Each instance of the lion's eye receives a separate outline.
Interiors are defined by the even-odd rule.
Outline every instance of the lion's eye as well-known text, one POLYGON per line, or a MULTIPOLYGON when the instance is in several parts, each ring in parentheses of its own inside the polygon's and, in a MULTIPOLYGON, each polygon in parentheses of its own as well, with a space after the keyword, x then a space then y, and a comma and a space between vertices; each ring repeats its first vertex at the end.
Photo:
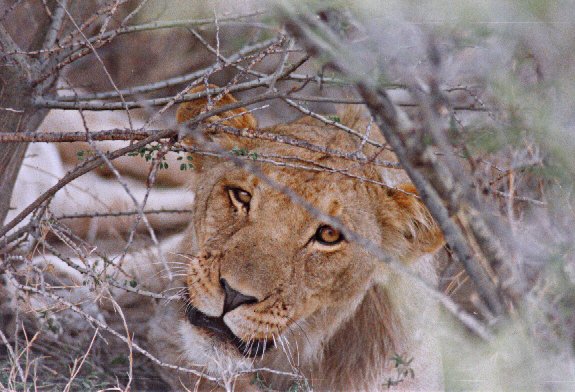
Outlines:
POLYGON ((318 242, 324 245, 335 245, 341 242, 344 238, 340 231, 328 225, 324 225, 319 227, 315 234, 314 239, 318 242))
POLYGON ((249 192, 239 188, 228 188, 228 192, 230 199, 234 205, 238 208, 244 208, 248 209, 249 207, 252 196, 249 192))

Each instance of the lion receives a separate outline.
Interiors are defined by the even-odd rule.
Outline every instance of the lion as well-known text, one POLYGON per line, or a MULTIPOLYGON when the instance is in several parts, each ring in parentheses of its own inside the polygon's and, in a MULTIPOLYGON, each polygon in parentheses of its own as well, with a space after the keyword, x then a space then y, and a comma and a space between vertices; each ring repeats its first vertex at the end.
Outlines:
MULTIPOLYGON (((174 390, 216 390, 220 388, 243 390, 379 390, 391 385, 400 390, 433 390, 442 389, 441 364, 436 337, 438 304, 411 278, 397 271, 378 257, 392 258, 433 285, 437 281, 432 255, 445 243, 438 227, 401 170, 384 166, 382 162, 396 162, 393 152, 380 147, 385 143, 359 110, 346 108, 337 120, 351 128, 370 130, 369 138, 379 142, 377 146, 309 117, 259 130, 256 119, 241 106, 211 117, 191 131, 182 143, 202 151, 194 157, 195 178, 188 192, 194 194, 193 213, 186 230, 154 247, 122 257, 119 271, 104 270, 118 282, 131 282, 132 290, 107 286, 101 280, 96 288, 99 308, 108 325, 124 331, 124 319, 138 342, 156 358, 158 371, 174 390), (142 290, 167 295, 161 300, 138 294, 142 290), (173 368, 197 369, 196 374, 173 368), (118 304, 123 310, 122 320, 118 319, 118 304), (113 302, 104 298, 111 294, 113 302)), ((235 98, 227 93, 219 100, 215 97, 184 103, 177 110, 177 121, 183 126, 209 108, 236 104, 235 98)), ((53 256, 40 256, 43 269, 86 290, 86 279, 76 270, 53 256)), ((104 264, 92 259, 94 272, 104 264)), ((88 259, 70 260, 82 266, 88 259)))
MULTIPOLYGON (((180 293, 176 297, 153 305, 156 314, 149 320, 147 336, 151 350, 162 362, 187 368, 198 366, 209 375, 223 379, 225 388, 256 388, 248 379, 234 376, 257 369, 272 369, 258 373, 258 384, 276 391, 304 385, 315 390, 378 390, 387 386, 395 373, 392 357, 414 358, 410 365, 415 377, 398 381, 397 389, 441 389, 440 361, 434 335, 437 306, 417 284, 376 258, 365 246, 346 237, 344 227, 374 245, 387 255, 432 283, 436 283, 432 254, 444 244, 441 232, 409 183, 403 183, 406 174, 399 170, 378 167, 376 160, 396 160, 391 152, 363 143, 360 139, 309 117, 259 130, 256 119, 243 107, 209 118, 205 125, 184 140, 188 144, 212 148, 213 153, 193 162, 199 172, 192 189, 196 193, 192 219, 187 229, 164 247, 174 277, 170 282, 160 262, 152 263, 153 251, 133 256, 128 272, 143 288, 158 292, 180 293), (334 150, 348 154, 360 151, 367 158, 359 162, 334 155, 334 150), (226 150, 247 155, 247 159, 224 159, 226 150)), ((183 387, 212 390, 218 385, 208 380, 160 367, 162 375, 176 391, 183 387)), ((206 99, 181 104, 177 112, 177 121, 184 124, 206 109, 206 99)), ((367 124, 358 110, 346 110, 338 120, 356 129, 367 124)), ((132 309, 145 301, 133 293, 116 293, 119 303, 132 309)), ((235 103, 235 99, 228 93, 211 107, 235 103)))
MULTIPOLYGON (((117 213, 136 210, 133 197, 139 204, 146 200, 145 210, 168 210, 179 209, 193 201, 193 194, 179 189, 189 175, 177 169, 179 163, 174 156, 169 156, 170 169, 158 171, 156 178, 164 187, 147 189, 146 182, 152 165, 143 158, 123 157, 114 162, 114 168, 122 175, 122 180, 130 192, 115 178, 109 168, 105 165, 80 177, 57 192, 49 204, 50 213, 56 217, 78 214, 96 214, 117 213)), ((6 221, 9 222, 45 192, 53 186, 80 162, 79 158, 95 155, 94 146, 104 152, 126 146, 128 142, 97 142, 93 146, 87 143, 61 143, 57 146, 45 143, 31 143, 28 148, 12 194, 11 205, 6 221)), ((37 132, 54 132, 85 129, 95 132, 108 129, 129 128, 130 124, 125 113, 106 112, 102 113, 81 113, 77 111, 53 110, 48 113, 37 132)), ((134 221, 133 217, 123 217, 95 218, 86 217, 61 220, 78 235, 91 238, 117 236, 130 231, 134 221)), ((146 214, 147 219, 151 227, 161 230, 185 227, 188 219, 184 214, 146 214)), ((29 222, 29 216, 16 227, 20 227, 29 222)), ((141 223, 138 228, 146 229, 141 223)))

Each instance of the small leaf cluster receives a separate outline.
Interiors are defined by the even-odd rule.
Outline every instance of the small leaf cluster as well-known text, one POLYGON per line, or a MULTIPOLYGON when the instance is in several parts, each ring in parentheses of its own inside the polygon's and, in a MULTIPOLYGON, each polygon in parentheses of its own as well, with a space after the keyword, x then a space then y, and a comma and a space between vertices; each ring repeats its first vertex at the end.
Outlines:
POLYGON ((149 144, 140 148, 138 151, 129 152, 127 155, 130 156, 136 156, 140 155, 141 157, 145 158, 146 161, 149 161, 153 159, 157 156, 157 154, 161 147, 161 145, 157 143, 152 143, 154 144, 149 144))
POLYGON ((341 118, 337 115, 328 115, 327 118, 332 121, 337 123, 341 123, 341 118))
POLYGON ((95 151, 91 150, 78 150, 76 154, 78 161, 83 161, 85 157, 86 158, 95 156, 95 151))
POLYGON ((404 381, 408 378, 414 378, 415 374, 413 369, 411 365, 413 361, 413 358, 405 358, 399 354, 395 353, 390 359, 394 366, 396 372, 394 376, 388 378, 384 385, 385 387, 390 388, 398 385, 404 381))
MULTIPOLYGON (((193 158, 191 155, 187 155, 186 158, 187 162, 181 162, 180 165, 180 170, 183 171, 190 169, 194 169, 192 168, 194 167, 192 162, 193 158)), ((182 156, 178 156, 177 160, 180 161, 181 161, 185 158, 182 156)))
MULTIPOLYGON (((131 152, 126 155, 131 156, 139 156, 145 159, 146 161, 150 161, 157 158, 159 152, 161 148, 161 144, 155 143, 144 146, 137 151, 131 152)), ((186 158, 188 162, 186 163, 181 162, 179 169, 183 171, 184 170, 192 169, 193 167, 192 161, 193 159, 191 155, 187 155, 186 158)), ((166 162, 164 154, 159 163, 159 169, 168 169, 170 165, 166 162)), ((177 158, 178 161, 182 161, 184 158, 182 155, 177 158)))
POLYGON ((244 148, 240 148, 236 146, 235 146, 231 149, 231 153, 236 156, 244 156, 249 158, 253 160, 257 160, 259 155, 255 152, 251 152, 248 150, 244 148))

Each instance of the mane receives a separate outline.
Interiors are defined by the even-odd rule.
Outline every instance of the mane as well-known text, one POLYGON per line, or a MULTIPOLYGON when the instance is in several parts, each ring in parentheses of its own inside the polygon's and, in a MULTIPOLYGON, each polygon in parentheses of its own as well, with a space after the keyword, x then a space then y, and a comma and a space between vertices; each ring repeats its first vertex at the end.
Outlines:
POLYGON ((381 285, 376 285, 369 290, 355 312, 328 341, 323 351, 322 360, 312 378, 317 378, 325 389, 365 390, 373 389, 374 384, 382 380, 382 373, 390 368, 387 364, 390 357, 399 351, 404 339, 401 322, 393 308, 386 288, 381 285))
MULTIPOLYGON (((404 278, 387 271, 392 277, 385 283, 375 283, 357 303, 340 307, 327 307, 293 330, 290 341, 292 361, 286 361, 286 356, 276 357, 270 361, 264 362, 266 366, 291 372, 294 368, 310 369, 303 374, 311 387, 316 390, 378 390, 384 388, 387 379, 396 376, 392 357, 399 353, 404 359, 414 358, 415 375, 419 381, 429 378, 429 385, 442 385, 433 382, 439 373, 436 368, 424 368, 420 366, 429 357, 438 356, 434 341, 423 332, 427 323, 433 323, 436 316, 434 308, 425 292, 404 278), (409 338, 414 334, 420 337, 416 339, 409 338)), ((437 279, 433 266, 433 257, 425 256, 412 265, 414 271, 433 284, 437 279)), ((274 389, 288 390, 295 381, 271 375, 267 380, 274 389)), ((409 390, 414 387, 411 378, 399 383, 398 390, 409 390)))

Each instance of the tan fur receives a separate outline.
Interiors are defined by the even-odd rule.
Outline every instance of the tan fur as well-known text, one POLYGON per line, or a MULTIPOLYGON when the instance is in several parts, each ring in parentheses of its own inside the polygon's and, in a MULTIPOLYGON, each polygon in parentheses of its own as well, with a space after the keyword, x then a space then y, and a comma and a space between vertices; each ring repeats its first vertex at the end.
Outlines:
MULTIPOLYGON (((240 138, 211 129, 208 137, 225 149, 240 147, 259 154, 274 154, 277 162, 290 163, 289 155, 311 162, 340 169, 369 181, 334 173, 300 170, 268 164, 256 164, 265 178, 251 173, 227 160, 210 161, 197 183, 193 221, 170 254, 170 266, 186 266, 168 287, 188 290, 181 300, 160 305, 150 325, 149 340, 156 355, 164 361, 182 366, 201 365, 211 374, 222 376, 248 368, 268 367, 289 372, 300 371, 315 390, 379 390, 393 373, 389 359, 395 352, 413 358, 416 378, 400 384, 399 389, 436 389, 441 387, 440 364, 431 331, 434 327, 436 305, 411 281, 399 276, 360 245, 346 240, 330 247, 313 240, 316 231, 323 223, 268 182, 288 187, 313 207, 337 218, 349 229, 369 240, 431 282, 436 282, 429 254, 440 247, 443 240, 439 230, 409 184, 391 188, 369 182, 404 177, 402 173, 390 174, 370 163, 359 163, 275 142, 240 138), (242 305, 223 315, 223 320, 235 335, 245 341, 255 339, 275 341, 276 347, 255 360, 244 358, 235 346, 190 323, 184 312, 189 303, 210 317, 222 317, 225 297, 220 281, 223 277, 237 291, 257 299, 256 303, 242 305), (229 188, 239 188, 252 194, 249 209, 239 208, 231 198, 229 188)), ((358 150, 359 140, 309 118, 289 124, 279 125, 262 131, 291 137, 341 151, 352 152, 358 150)), ((208 123, 255 128, 255 119, 243 110, 226 114, 237 116, 228 122, 225 115, 210 119, 208 123)), ((204 109, 206 100, 183 104, 178 111, 179 122, 191 119, 204 109)), ((290 377, 261 373, 273 389, 287 389, 295 382, 290 377)), ((164 373, 176 389, 183 384, 193 388, 198 379, 179 373, 164 373)), ((393 160, 390 152, 363 145, 365 156, 393 160)), ((342 113, 342 119, 355 126, 361 121, 356 110, 342 113)), ((236 102, 229 95, 214 105, 236 102)), ((209 389, 209 383, 200 383, 209 389)))

